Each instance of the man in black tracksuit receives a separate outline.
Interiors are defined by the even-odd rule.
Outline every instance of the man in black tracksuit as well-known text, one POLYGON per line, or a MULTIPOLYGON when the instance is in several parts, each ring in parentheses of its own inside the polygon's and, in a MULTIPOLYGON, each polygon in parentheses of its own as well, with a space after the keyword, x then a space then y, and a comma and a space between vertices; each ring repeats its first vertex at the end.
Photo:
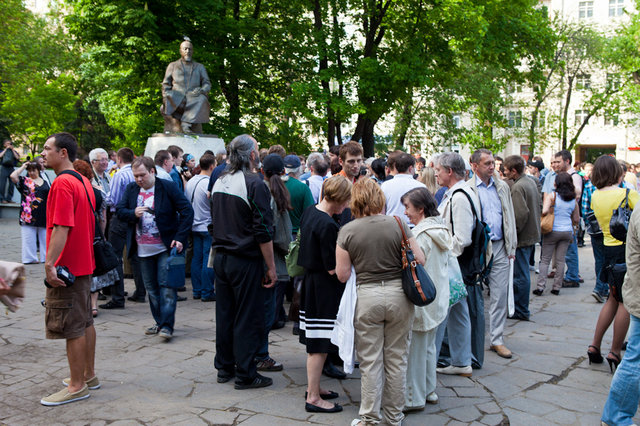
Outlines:
POLYGON ((216 276, 215 289, 217 298, 216 317, 216 344, 215 367, 218 371, 218 383, 224 383, 236 376, 235 389, 244 389, 264 387, 272 384, 272 380, 257 373, 255 360, 264 327, 264 298, 259 286, 272 287, 277 279, 273 254, 273 219, 270 204, 271 194, 263 180, 251 171, 259 162, 258 143, 250 135, 239 135, 229 145, 229 164, 226 170, 215 182, 211 195, 213 232, 214 266, 216 276))

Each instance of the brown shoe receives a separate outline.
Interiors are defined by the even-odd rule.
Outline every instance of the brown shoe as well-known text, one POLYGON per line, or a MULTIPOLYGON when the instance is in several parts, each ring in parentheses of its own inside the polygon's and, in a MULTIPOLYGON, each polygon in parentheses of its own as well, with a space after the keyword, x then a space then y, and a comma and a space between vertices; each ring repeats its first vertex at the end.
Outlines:
POLYGON ((497 353, 500 357, 510 359, 508 358, 512 358, 512 353, 506 346, 502 345, 493 345, 489 348, 493 351, 497 353))

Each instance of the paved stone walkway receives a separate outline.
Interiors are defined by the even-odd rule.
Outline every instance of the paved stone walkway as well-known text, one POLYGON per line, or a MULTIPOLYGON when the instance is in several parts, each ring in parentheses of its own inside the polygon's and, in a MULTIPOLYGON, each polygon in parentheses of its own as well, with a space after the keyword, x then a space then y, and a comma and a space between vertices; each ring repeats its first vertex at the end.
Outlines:
MULTIPOLYGON (((178 304, 175 337, 169 344, 143 334, 143 328, 152 325, 148 305, 128 302, 125 310, 101 311, 95 322, 98 336, 96 367, 103 388, 91 392, 89 400, 49 409, 38 402, 42 397, 61 388, 61 381, 68 373, 64 342, 44 340, 44 311, 39 302, 44 296, 42 265, 26 265, 29 286, 26 305, 15 314, 0 314, 0 392, 0 424, 17 425, 105 425, 232 425, 293 425, 306 424, 348 425, 357 415, 360 397, 359 372, 343 381, 324 378, 322 386, 340 393, 339 403, 344 406, 344 412, 337 414, 312 414, 305 412, 303 395, 306 387, 305 350, 291 333, 291 324, 271 333, 271 355, 286 366, 283 372, 269 374, 274 380, 274 386, 258 390, 234 391, 233 382, 218 385, 213 362, 215 347, 215 304, 190 299, 178 304)), ((593 258, 588 245, 580 250, 581 268, 586 283, 579 289, 562 289, 560 296, 531 297, 532 322, 508 320, 505 339, 515 356, 507 361, 487 350, 483 369, 474 371, 472 378, 438 376, 439 403, 406 417, 404 425, 541 425, 552 424, 597 425, 612 377, 606 364, 589 366, 585 355, 600 307, 590 295, 593 284, 593 258)), ((16 220, 0 219, 0 259, 20 261, 20 232, 16 220)), ((606 355, 612 336, 607 333, 602 348, 606 355)), ((133 281, 127 280, 127 291, 133 292, 133 281)))

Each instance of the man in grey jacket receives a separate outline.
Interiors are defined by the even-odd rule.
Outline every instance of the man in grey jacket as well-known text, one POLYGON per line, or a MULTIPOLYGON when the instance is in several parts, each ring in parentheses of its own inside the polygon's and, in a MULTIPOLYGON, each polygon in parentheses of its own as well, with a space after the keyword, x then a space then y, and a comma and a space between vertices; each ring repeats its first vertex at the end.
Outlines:
POLYGON ((506 158, 503 164, 505 176, 514 182, 511 188, 511 192, 517 235, 517 246, 515 258, 514 273, 513 279, 515 311, 511 318, 528 321, 530 316, 529 307, 530 279, 529 261, 531 254, 535 249, 535 243, 540 241, 540 231, 541 199, 536 183, 533 179, 524 174, 524 159, 516 154, 506 158))
POLYGON ((483 221, 490 227, 491 249, 493 256, 493 265, 488 277, 490 292, 490 334, 491 344, 490 349, 503 358, 511 358, 513 353, 504 345, 503 334, 507 316, 508 301, 509 259, 515 259, 517 238, 513 208, 509 186, 500 179, 494 177, 495 161, 491 151, 484 149, 478 149, 471 156, 470 161, 475 176, 466 182, 477 195, 480 201, 483 221))

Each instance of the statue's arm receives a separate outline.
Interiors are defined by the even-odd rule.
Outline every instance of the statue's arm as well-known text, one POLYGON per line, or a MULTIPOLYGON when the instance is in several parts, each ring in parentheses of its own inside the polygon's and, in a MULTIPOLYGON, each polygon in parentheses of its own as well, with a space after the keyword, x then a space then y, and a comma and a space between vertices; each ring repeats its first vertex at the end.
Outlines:
POLYGON ((167 92, 171 90, 173 86, 173 63, 169 64, 166 70, 164 78, 162 82, 162 87, 163 97, 167 96, 167 92))
POLYGON ((201 91, 205 96, 209 93, 211 89, 211 85, 210 80, 205 67, 201 64, 201 91))

